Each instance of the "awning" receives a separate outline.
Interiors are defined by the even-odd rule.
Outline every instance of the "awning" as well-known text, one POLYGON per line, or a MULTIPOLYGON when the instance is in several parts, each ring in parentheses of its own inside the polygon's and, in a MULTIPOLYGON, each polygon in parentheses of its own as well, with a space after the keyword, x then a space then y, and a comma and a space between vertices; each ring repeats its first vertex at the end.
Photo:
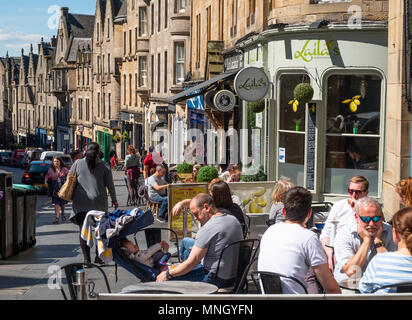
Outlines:
POLYGON ((195 86, 191 87, 187 90, 185 90, 168 99, 169 103, 174 104, 194 97, 205 93, 206 92, 219 81, 227 79, 233 77, 237 74, 239 70, 235 70, 237 71, 232 71, 220 74, 217 76, 209 80, 207 80, 195 86))

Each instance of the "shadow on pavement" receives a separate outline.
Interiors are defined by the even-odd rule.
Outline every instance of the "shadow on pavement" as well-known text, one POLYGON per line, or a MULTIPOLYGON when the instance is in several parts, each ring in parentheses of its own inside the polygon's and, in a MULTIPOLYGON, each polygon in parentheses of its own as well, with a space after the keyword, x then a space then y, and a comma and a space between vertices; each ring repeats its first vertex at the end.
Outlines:
POLYGON ((47 284, 48 280, 47 278, 40 279, 36 278, 23 277, 15 276, 1 276, 0 274, 0 289, 6 289, 23 287, 27 287, 42 284, 47 284))

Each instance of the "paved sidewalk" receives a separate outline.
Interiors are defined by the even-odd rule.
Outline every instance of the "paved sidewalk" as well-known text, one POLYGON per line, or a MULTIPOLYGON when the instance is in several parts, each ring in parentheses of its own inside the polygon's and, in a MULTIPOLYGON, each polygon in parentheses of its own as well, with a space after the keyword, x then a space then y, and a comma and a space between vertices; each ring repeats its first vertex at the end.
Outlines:
MULTIPOLYGON (((49 290, 48 283, 50 274, 48 273, 49 267, 55 265, 62 266, 66 264, 83 261, 83 257, 79 246, 79 231, 77 226, 69 222, 57 225, 52 224, 54 217, 54 208, 49 198, 45 196, 39 196, 37 208, 37 227, 36 236, 37 242, 35 246, 31 248, 5 260, 0 260, 0 300, 19 299, 25 299, 35 300, 44 299, 61 300, 62 296, 59 290, 49 290)), ((113 292, 119 291, 126 286, 138 282, 139 280, 123 268, 119 267, 118 270, 119 281, 115 284, 114 266, 114 262, 103 268, 108 276, 110 285, 113 292)), ((113 172, 114 180, 120 209, 128 209, 131 207, 126 207, 127 197, 127 190, 124 180, 124 172, 113 172)), ((71 212, 71 205, 69 204, 66 209, 66 217, 68 218, 71 212)), ((92 250, 92 261, 94 258, 94 247, 92 250)), ((109 211, 111 205, 110 196, 109 198, 109 211)))

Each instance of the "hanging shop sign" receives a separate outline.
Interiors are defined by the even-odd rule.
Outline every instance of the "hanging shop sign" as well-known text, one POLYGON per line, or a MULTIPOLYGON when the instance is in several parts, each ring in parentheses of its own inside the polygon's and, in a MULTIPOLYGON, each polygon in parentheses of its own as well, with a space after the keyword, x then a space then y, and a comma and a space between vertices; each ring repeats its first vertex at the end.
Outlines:
POLYGON ((119 130, 120 128, 120 121, 118 120, 110 120, 109 123, 110 128, 113 129, 119 130))
POLYGON ((269 89, 269 80, 265 72, 260 68, 253 67, 249 67, 244 69, 237 74, 235 78, 234 83, 235 90, 238 96, 243 100, 250 102, 254 102, 263 99, 266 95, 269 89))
POLYGON ((172 114, 176 113, 176 105, 172 104, 168 104, 168 106, 156 106, 156 114, 172 114))
POLYGON ((234 94, 231 91, 227 90, 222 90, 217 92, 214 98, 214 104, 217 110, 218 110, 222 112, 227 112, 231 111, 234 107, 236 103, 236 98, 234 94))

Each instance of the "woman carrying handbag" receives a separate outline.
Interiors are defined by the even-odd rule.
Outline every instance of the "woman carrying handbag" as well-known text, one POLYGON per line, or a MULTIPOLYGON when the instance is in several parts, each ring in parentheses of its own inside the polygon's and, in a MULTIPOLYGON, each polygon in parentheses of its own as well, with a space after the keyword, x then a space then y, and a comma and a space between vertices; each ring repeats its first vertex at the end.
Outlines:
POLYGON ((49 195, 52 199, 52 203, 54 204, 55 210, 55 219, 52 224, 58 224, 59 222, 60 210, 61 212, 62 222, 65 222, 66 220, 64 213, 65 206, 68 202, 66 200, 62 199, 57 195, 60 189, 64 184, 66 180, 69 170, 66 168, 62 159, 55 156, 52 161, 52 165, 45 177, 45 183, 49 190, 49 195))

